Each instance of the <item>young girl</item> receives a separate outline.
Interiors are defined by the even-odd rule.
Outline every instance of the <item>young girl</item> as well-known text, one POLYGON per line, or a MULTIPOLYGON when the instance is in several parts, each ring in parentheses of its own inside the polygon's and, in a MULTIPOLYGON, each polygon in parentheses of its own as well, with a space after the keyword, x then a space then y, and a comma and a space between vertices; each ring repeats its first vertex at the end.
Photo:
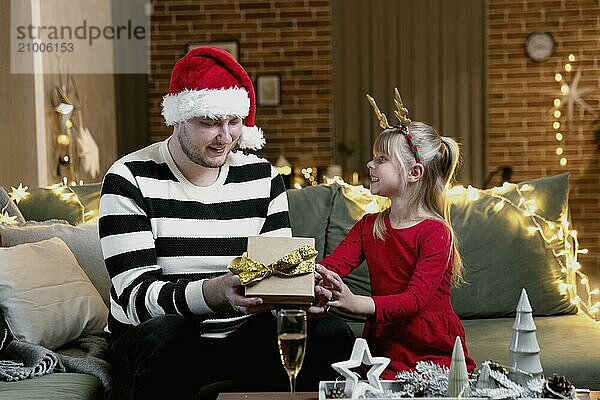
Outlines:
POLYGON ((415 369, 417 361, 431 361, 449 367, 456 335, 460 337, 463 344, 468 370, 474 370, 475 364, 466 353, 464 329, 450 302, 450 289, 452 284, 461 282, 462 264, 449 220, 445 192, 459 159, 459 146, 452 138, 440 136, 431 126, 418 122, 410 122, 397 90, 397 115, 402 125, 391 127, 370 96, 369 98, 384 130, 376 139, 374 145, 374 158, 367 164, 371 177, 371 193, 389 197, 392 206, 378 214, 368 214, 356 223, 345 238, 332 253, 320 262, 317 270, 323 278, 321 284, 332 290, 333 298, 328 304, 340 310, 367 317, 363 335, 368 342, 373 355, 390 357, 391 362, 380 378, 394 379, 397 371, 415 369), (369 267, 372 296, 368 297, 353 294, 341 280, 366 259, 369 267))

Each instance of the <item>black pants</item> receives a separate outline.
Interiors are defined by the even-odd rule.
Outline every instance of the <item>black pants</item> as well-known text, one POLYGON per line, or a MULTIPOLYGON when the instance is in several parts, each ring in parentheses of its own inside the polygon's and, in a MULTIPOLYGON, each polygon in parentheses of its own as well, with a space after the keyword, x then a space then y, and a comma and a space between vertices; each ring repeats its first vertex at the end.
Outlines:
MULTIPOLYGON (((251 316, 238 330, 225 339, 211 339, 201 338, 196 327, 191 321, 176 315, 156 317, 130 329, 116 338, 112 338, 109 350, 109 354, 114 384, 110 399, 204 399, 215 398, 221 391, 289 391, 289 381, 280 361, 277 343, 276 320, 271 312, 251 316)), ((319 380, 335 380, 336 374, 330 366, 333 362, 349 359, 354 341, 353 333, 345 322, 333 315, 317 320, 309 319, 306 354, 303 366, 297 378, 297 391, 317 391, 319 380)))

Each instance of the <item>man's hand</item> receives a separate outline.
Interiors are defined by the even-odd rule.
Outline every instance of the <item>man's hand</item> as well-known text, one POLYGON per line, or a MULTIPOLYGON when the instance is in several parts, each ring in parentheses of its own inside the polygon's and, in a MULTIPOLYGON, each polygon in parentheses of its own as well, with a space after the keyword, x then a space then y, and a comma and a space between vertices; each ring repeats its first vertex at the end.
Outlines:
POLYGON ((243 287, 241 286, 239 276, 230 272, 215 278, 205 280, 203 286, 203 292, 207 305, 213 310, 217 310, 229 307, 239 312, 246 314, 252 314, 257 313, 271 309, 273 307, 263 304, 262 298, 254 297, 247 297, 243 295, 243 287))

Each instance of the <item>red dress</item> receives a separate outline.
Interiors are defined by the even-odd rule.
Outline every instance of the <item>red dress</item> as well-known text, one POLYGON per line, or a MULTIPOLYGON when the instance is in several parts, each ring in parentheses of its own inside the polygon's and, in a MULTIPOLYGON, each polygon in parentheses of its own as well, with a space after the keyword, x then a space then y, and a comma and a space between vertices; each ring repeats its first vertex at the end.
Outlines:
POLYGON ((375 303, 375 314, 366 320, 363 335, 368 342, 372 356, 386 356, 392 360, 381 376, 382 379, 394 379, 397 371, 415 369, 417 361, 431 361, 449 367, 456 335, 461 338, 469 371, 475 369, 475 363, 467 354, 464 327, 451 306, 450 293, 452 271, 451 240, 450 232, 443 222, 432 219, 425 220, 411 227, 398 229, 391 227, 388 215, 385 219, 387 234, 385 241, 374 238, 373 227, 377 214, 368 214, 358 221, 332 253, 319 263, 343 277, 347 275, 366 259, 369 267, 372 298, 375 303))

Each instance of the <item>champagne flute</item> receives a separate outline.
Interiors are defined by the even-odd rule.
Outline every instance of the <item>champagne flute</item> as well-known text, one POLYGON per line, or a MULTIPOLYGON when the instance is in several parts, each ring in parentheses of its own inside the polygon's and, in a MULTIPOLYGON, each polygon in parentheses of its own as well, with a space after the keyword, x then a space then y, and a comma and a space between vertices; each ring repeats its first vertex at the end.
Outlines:
POLYGON ((304 358, 306 344, 307 326, 307 320, 306 311, 299 309, 279 310, 277 314, 278 345, 283 366, 287 373, 289 378, 291 395, 294 396, 295 392, 296 377, 302 366, 304 358))

